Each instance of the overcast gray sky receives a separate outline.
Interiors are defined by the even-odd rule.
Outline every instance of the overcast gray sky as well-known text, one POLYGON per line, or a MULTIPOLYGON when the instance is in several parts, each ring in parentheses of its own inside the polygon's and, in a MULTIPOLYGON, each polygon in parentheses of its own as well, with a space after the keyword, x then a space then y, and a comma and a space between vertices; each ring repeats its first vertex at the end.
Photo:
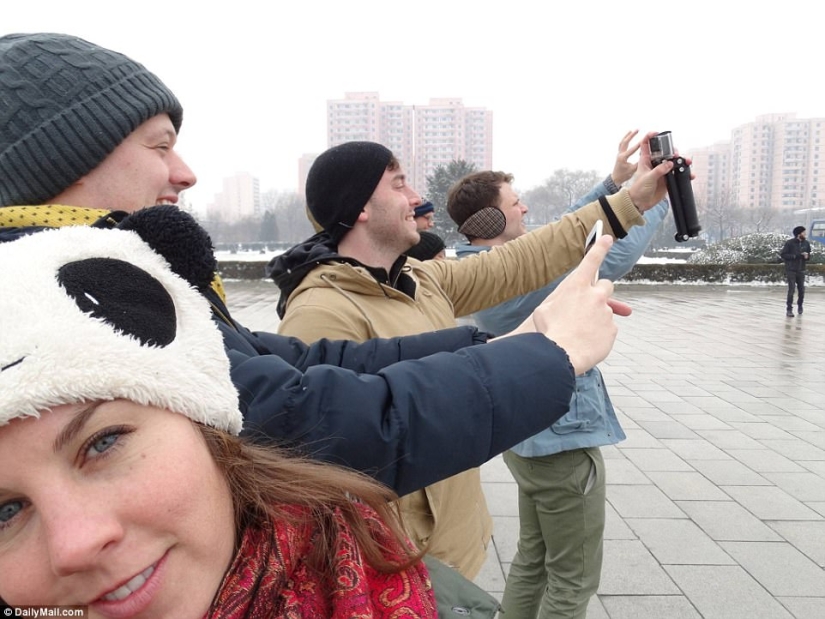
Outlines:
POLYGON ((378 91, 381 99, 421 105, 433 97, 462 97, 465 104, 494 111, 494 167, 515 173, 517 187, 524 191, 540 183, 557 168, 610 170, 618 140, 627 129, 671 131, 681 152, 729 139, 731 129, 768 113, 796 112, 799 117, 825 117, 825 89, 822 82, 822 25, 810 1, 792 0, 746 3, 703 0, 642 0, 635 2, 565 0, 450 0, 315 2, 290 3, 237 0, 220 4, 150 0, 128 4, 85 0, 41 0, 3 3, 0 33, 54 31, 71 33, 130 55, 161 77, 176 93, 186 109, 178 148, 200 178, 188 199, 200 209, 220 190, 222 178, 241 170, 259 176, 262 190, 297 188, 297 159, 305 152, 320 152, 326 147, 325 100, 343 98, 346 91, 378 91))

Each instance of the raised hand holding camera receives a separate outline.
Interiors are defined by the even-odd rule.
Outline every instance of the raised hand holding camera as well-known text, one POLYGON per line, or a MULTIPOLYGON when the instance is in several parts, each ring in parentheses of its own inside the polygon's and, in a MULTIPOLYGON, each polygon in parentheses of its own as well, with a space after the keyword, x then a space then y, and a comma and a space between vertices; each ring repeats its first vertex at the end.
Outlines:
POLYGON ((671 131, 665 131, 653 136, 649 139, 651 163, 656 166, 665 161, 673 162, 673 167, 665 177, 668 195, 677 230, 674 238, 678 242, 683 242, 692 237, 696 237, 701 229, 699 224, 691 182, 690 166, 685 158, 678 155, 673 145, 671 131))

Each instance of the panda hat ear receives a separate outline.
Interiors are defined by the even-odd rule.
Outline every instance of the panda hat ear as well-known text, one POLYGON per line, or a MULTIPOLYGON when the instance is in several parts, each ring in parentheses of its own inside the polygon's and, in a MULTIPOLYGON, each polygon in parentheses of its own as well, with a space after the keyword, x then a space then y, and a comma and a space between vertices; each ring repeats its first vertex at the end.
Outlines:
POLYGON ((34 416, 53 406, 88 401, 123 399, 174 411, 201 423, 236 434, 240 432, 242 421, 221 336, 212 319, 209 305, 197 290, 172 271, 167 261, 148 246, 135 232, 75 226, 43 231, 0 246, 0 288, 4 291, 0 298, 0 426, 17 417, 34 416))
POLYGON ((174 205, 159 205, 142 209, 127 216, 118 224, 117 228, 136 232, 156 253, 164 257, 174 272, 202 291, 210 286, 217 268, 217 264, 211 239, 205 229, 189 214, 174 205))

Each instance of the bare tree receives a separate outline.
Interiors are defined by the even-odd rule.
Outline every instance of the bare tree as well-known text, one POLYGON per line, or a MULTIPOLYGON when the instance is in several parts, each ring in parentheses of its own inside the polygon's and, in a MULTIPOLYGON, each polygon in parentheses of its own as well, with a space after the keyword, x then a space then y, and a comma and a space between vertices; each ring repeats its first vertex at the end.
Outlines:
POLYGON ((734 235, 733 229, 738 218, 739 205, 736 199, 733 187, 727 186, 719 192, 718 197, 711 202, 706 202, 697 196, 697 210, 706 225, 705 229, 708 236, 715 242, 719 242, 734 235))
POLYGON ((589 171, 558 169, 540 185, 522 193, 521 198, 529 208, 527 219, 530 224, 537 225, 543 224, 556 219, 601 180, 600 175, 594 170, 589 171))

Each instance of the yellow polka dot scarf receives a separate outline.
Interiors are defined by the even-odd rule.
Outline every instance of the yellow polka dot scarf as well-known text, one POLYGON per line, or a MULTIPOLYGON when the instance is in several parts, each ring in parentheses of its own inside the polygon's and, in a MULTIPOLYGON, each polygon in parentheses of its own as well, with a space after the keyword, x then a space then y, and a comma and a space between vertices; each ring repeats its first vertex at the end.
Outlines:
POLYGON ((57 227, 76 225, 91 225, 110 212, 108 210, 59 205, 44 205, 40 206, 10 206, 0 208, 0 228, 13 228, 34 226, 57 227))
MULTIPOLYGON (((16 206, 0 207, 0 228, 20 228, 34 226, 57 228, 68 226, 88 226, 93 224, 110 213, 110 210, 50 204, 35 206, 16 206)), ((220 276, 216 273, 211 286, 225 304, 226 301, 225 291, 220 276)))

